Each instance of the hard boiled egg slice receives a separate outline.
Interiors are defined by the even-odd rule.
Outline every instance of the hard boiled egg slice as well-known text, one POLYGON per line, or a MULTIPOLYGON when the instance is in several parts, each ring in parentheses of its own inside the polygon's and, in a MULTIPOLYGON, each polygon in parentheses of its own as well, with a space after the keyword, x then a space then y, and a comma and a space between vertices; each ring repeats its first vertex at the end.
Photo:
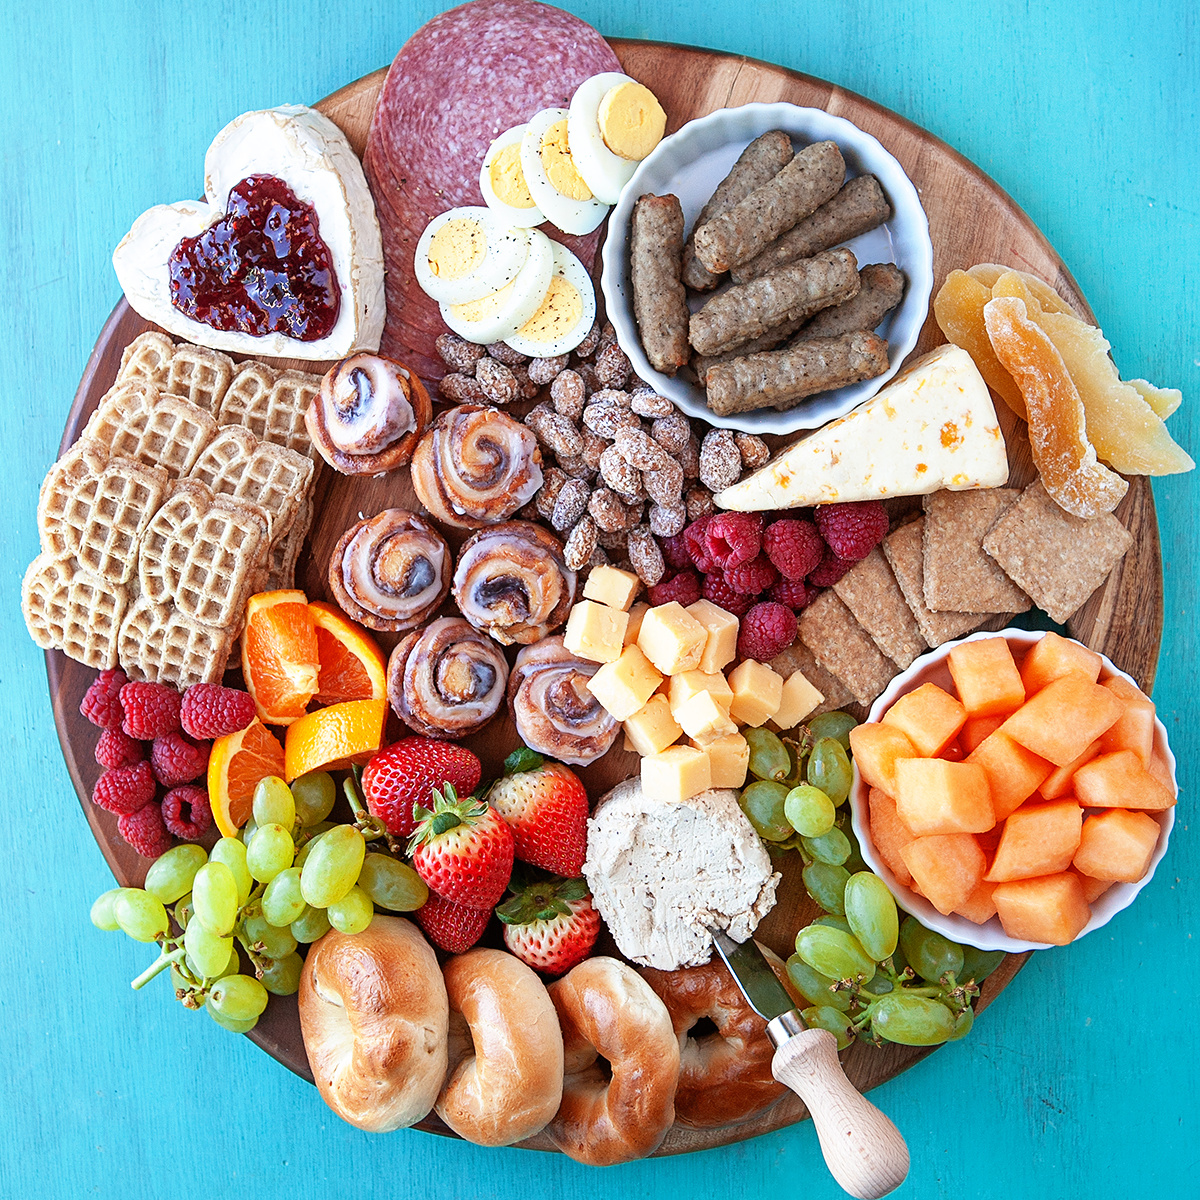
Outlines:
POLYGON ((455 305, 474 301, 500 290, 515 280, 527 262, 530 253, 529 236, 527 229, 509 227, 504 218, 485 207, 472 206, 452 209, 437 216, 429 223, 418 242, 414 258, 414 269, 417 282, 430 297, 440 303, 455 305))
POLYGON ((588 78, 576 91, 570 103, 568 122, 569 146, 575 166, 596 198, 610 205, 617 203, 621 190, 633 175, 637 165, 662 139, 666 122, 665 112, 651 91, 628 76, 617 72, 607 72, 588 78))
POLYGON ((565 354, 581 343, 593 325, 596 314, 596 302, 592 281, 581 261, 565 247, 555 243, 553 247, 554 263, 553 274, 546 294, 537 310, 505 343, 513 349, 532 357, 552 357, 565 354))
POLYGON ((526 126, 521 125, 504 132, 492 142, 484 158, 480 174, 480 188, 488 206, 512 226, 532 227, 542 223, 547 219, 531 196, 521 165, 520 149, 526 126))
POLYGON ((574 165, 568 143, 568 112, 564 109, 547 109, 536 114, 527 124, 520 150, 521 167, 532 197, 547 219, 564 232, 579 235, 589 233, 599 225, 608 211, 608 206, 596 198, 574 165))
POLYGON ((554 268, 554 243, 538 230, 529 230, 529 256, 517 276, 501 288, 480 298, 460 304, 440 304, 441 315, 450 329, 469 341, 480 344, 490 344, 510 337, 536 314, 550 286, 554 268))

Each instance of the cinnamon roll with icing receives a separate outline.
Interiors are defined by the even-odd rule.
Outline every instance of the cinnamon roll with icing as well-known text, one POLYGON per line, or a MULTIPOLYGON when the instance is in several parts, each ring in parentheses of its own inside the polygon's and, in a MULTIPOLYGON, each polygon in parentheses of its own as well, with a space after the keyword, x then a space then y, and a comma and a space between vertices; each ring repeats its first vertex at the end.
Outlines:
POLYGON ((357 522, 344 533, 332 552, 328 576, 330 587, 339 605, 352 619, 378 631, 404 632, 421 624, 438 608, 448 593, 450 582, 450 552, 438 531, 425 519, 404 509, 385 509, 374 517, 357 522))
POLYGON ((408 463, 418 439, 433 417, 430 396, 417 376, 399 363, 374 354, 359 353, 335 363, 323 378, 320 392, 314 397, 305 413, 305 425, 315 447, 328 464, 343 474, 380 474, 408 463))
POLYGON ((620 725, 588 690, 587 683, 602 664, 579 659, 564 647, 562 635, 555 635, 525 647, 519 652, 508 681, 508 703, 521 738, 528 747, 551 758, 573 765, 585 766, 606 753, 616 738, 620 725))
POLYGON ((479 530, 462 545, 454 575, 453 595, 463 616, 478 629, 483 630, 504 645, 535 642, 565 622, 574 597, 576 573, 566 566, 563 544, 546 529, 527 521, 512 521, 479 530))
POLYGON ((413 453, 411 468, 413 486, 423 505, 435 519, 460 528, 473 529, 507 520, 533 497, 542 484, 541 453, 532 430, 497 409, 474 405, 461 405, 443 412, 421 437, 413 453))
POLYGON ((431 622, 426 628, 408 633, 394 648, 389 659, 387 673, 388 696, 395 714, 414 731, 424 736, 457 740, 478 731, 496 715, 504 698, 509 672, 503 650, 490 638, 459 617, 442 617, 431 622))

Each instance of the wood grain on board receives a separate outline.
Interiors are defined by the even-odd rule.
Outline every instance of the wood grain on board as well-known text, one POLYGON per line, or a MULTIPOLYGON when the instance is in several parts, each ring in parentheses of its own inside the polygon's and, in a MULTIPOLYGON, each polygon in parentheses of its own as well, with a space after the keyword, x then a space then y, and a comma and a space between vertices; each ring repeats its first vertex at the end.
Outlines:
MULTIPOLYGON (((983 172, 933 136, 886 109, 826 82, 766 63, 702 49, 616 39, 612 44, 627 73, 653 87, 668 113, 668 132, 715 109, 753 102, 785 101, 828 110, 872 134, 897 158, 915 184, 928 214, 934 250, 935 293, 949 271, 982 261, 1018 266, 1048 281, 1082 314, 1092 316, 1085 299, 1051 245, 1018 206, 983 172)), ((1135 546, 1069 624, 1071 634, 1105 654, 1149 691, 1156 667, 1163 617, 1162 576, 1157 524, 1149 481, 1135 477, 1115 514, 1134 532, 1135 546)), ((96 731, 79 713, 79 704, 95 673, 53 650, 46 659, 55 721, 67 766, 91 829, 119 883, 139 886, 147 864, 118 836, 115 818, 89 802, 99 768, 93 759, 96 731)), ((319 509, 297 570, 297 584, 312 598, 330 599, 324 573, 333 545, 351 522, 389 506, 419 508, 406 471, 379 479, 339 477, 326 468, 318 480, 319 509)), ((62 450, 74 441, 115 377, 123 347, 150 326, 121 301, 102 330, 80 384, 64 431, 62 450)), ((756 1120, 706 1131, 674 1126, 658 1154, 673 1154, 724 1145, 789 1125, 808 1116, 800 1099, 790 1093, 756 1120)), ((778 861, 784 876, 778 902, 755 936, 786 958, 797 929, 817 914, 800 881, 798 855, 778 861)), ((299 1028, 295 997, 274 997, 250 1038, 292 1071, 311 1080, 299 1028)), ((316 105, 345 131, 360 155, 385 71, 379 70, 343 88, 316 105)), ((855 1044, 841 1056, 849 1079, 864 1091, 895 1076, 931 1052, 928 1048, 855 1044)), ((999 400, 995 406, 1006 436, 1013 486, 1025 486, 1035 475, 1023 426, 999 400)), ((466 742, 493 772, 520 740, 506 715, 466 742)), ((637 769, 637 758, 617 748, 581 773, 593 798, 637 769)), ((1010 956, 985 984, 978 1008, 983 1009, 1010 982, 1029 955, 1010 956)), ((922 353, 945 341, 930 313, 914 354, 922 353)), ((432 1114, 418 1127, 445 1135, 450 1131, 432 1114)), ((555 1149, 543 1134, 522 1145, 538 1149, 555 1149)), ((403 727, 390 717, 389 737, 403 736, 403 727)), ((317 364, 277 361, 282 365, 322 370, 317 364)), ((466 536, 448 531, 455 551, 466 536)), ((388 651, 396 637, 379 635, 388 651)))

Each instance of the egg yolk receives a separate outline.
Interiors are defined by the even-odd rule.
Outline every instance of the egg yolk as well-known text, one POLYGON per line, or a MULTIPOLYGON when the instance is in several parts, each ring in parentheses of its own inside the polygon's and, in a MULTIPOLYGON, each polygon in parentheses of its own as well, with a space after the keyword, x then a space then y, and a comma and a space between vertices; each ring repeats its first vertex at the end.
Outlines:
POLYGON ((563 118, 548 127, 542 138, 540 150, 541 163, 547 178, 556 191, 568 198, 577 201, 586 201, 593 198, 593 194, 576 169, 570 151, 568 141, 568 120, 563 118))
POLYGON ((492 159, 488 166, 489 179, 493 192, 501 202, 514 208, 527 209, 534 207, 534 201, 527 186, 520 162, 520 145, 519 141, 502 148, 492 159))
POLYGON ((477 300, 451 306, 451 311, 464 322, 473 323, 492 317, 501 310, 512 293, 516 281, 515 279, 497 291, 488 294, 477 300))
POLYGON ((562 276, 556 274, 552 277, 549 289, 537 311, 519 331, 520 337, 536 342, 551 342, 564 336, 577 326, 583 315, 583 302, 578 289, 562 276))
POLYGON ((647 156, 661 140, 665 131, 666 117, 664 110, 652 92, 642 84, 634 82, 624 82, 607 91, 600 104, 597 120, 604 143, 615 155, 628 160, 639 161, 647 156))
POLYGON ((432 274, 440 278, 453 280, 465 277, 478 268, 485 259, 487 251, 487 238, 485 230, 478 222, 467 219, 457 218, 443 224, 431 239, 427 252, 429 268, 432 274))

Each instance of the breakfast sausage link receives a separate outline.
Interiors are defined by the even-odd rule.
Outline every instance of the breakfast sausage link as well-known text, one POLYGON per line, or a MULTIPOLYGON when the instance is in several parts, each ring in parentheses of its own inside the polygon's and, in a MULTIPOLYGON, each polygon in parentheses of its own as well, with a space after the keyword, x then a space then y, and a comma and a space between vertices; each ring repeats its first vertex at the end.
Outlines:
POLYGON ((680 278, 684 223, 680 202, 675 195, 657 196, 648 193, 638 199, 633 209, 631 232, 631 277, 635 318, 644 350, 652 366, 660 372, 673 376, 689 359, 688 331, 689 313, 684 288, 680 278))
POLYGON ((834 197, 844 182, 845 164, 838 146, 830 140, 807 146, 768 182, 753 191, 732 208, 709 220, 695 231, 696 254, 703 266, 714 274, 731 269, 756 256, 778 237, 834 197))
POLYGON ((689 321, 689 335, 692 347, 703 356, 717 355, 763 335, 786 321, 809 317, 821 309, 844 301, 856 294, 860 286, 856 260, 852 252, 843 248, 802 260, 712 297, 689 321))
POLYGON ((756 189, 766 183, 791 161, 794 155, 790 137, 784 131, 774 130, 763 134, 750 143, 700 212, 684 247, 682 279, 687 286, 700 291, 713 290, 720 277, 708 271, 695 257, 694 232, 712 218, 734 206, 756 189))
POLYGON ((769 407, 788 409, 805 397, 880 375, 888 368, 887 342, 872 333, 859 331, 838 337, 810 341, 785 350, 754 355, 718 364, 708 370, 708 406, 715 415, 724 416, 769 407))
POLYGON ((905 276, 893 263, 866 264, 859 272, 860 290, 854 297, 838 305, 821 310, 798 332, 791 345, 817 338, 833 337, 858 330, 874 330, 888 313, 900 303, 905 288, 905 276))

